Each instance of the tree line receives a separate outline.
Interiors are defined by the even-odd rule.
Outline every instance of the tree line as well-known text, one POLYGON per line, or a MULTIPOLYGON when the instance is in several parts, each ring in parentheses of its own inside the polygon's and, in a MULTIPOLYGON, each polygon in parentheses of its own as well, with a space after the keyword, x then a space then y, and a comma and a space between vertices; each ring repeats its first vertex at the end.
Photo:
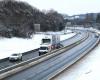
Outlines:
POLYGON ((75 18, 67 20, 65 20, 72 23, 72 25, 83 25, 85 27, 91 27, 96 28, 100 30, 100 13, 89 13, 85 14, 81 14, 72 16, 73 17, 75 18), (76 18, 74 17, 76 16, 76 18), (77 18, 77 16, 78 16, 78 17, 77 18))
POLYGON ((11 38, 12 37, 17 37, 30 38, 31 36, 35 31, 34 24, 40 24, 40 31, 59 31, 63 29, 64 29, 65 25, 64 27, 65 22, 64 24, 64 19, 62 15, 56 11, 52 10, 46 11, 46 12, 41 11, 38 9, 32 6, 27 3, 19 1, 13 0, 2 0, 4 1, 0 1, 0 36, 5 37, 11 38))

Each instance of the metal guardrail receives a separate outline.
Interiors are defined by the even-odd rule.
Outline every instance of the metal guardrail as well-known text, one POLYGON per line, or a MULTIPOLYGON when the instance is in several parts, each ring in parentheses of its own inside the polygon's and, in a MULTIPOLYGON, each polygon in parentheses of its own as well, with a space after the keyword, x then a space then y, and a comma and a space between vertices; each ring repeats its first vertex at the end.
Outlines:
MULTIPOLYGON (((24 55, 22 56, 35 52, 36 50, 37 52, 39 48, 32 50, 22 53, 24 55)), ((9 60, 8 57, 7 58, 1 59, 0 58, 0 63, 3 63, 9 60)), ((77 36, 78 34, 78 32, 75 33, 77 34, 67 39, 60 42, 61 43, 65 41, 73 38, 77 36)), ((5 68, 12 66, 12 65, 8 65, 10 66, 7 66, 3 68, 0 69, 0 71, 4 69, 5 68)), ((13 66, 14 65, 16 64, 13 64, 13 66)), ((19 63, 15 63, 17 64, 19 63)))
MULTIPOLYGON (((26 55, 33 52, 37 51, 39 48, 32 50, 22 53, 24 55, 26 55)), ((61 43, 62 42, 70 39, 73 38, 79 34, 77 32, 77 34, 71 37, 60 42, 61 43)), ((7 58, 1 59, 0 58, 0 62, 2 62, 8 60, 8 56, 7 58)))
POLYGON ((41 62, 45 60, 55 56, 62 53, 63 52, 64 52, 78 45, 88 38, 88 34, 85 38, 79 39, 81 40, 74 42, 76 43, 71 44, 68 46, 55 50, 47 54, 43 55, 39 57, 37 57, 33 59, 28 60, 15 65, 14 65, 2 70, 0 70, 0 79, 4 78, 5 77, 9 76, 18 72, 21 70, 23 70, 30 67, 40 63, 41 62), (11 73, 12 70, 13 73, 11 73))
MULTIPOLYGON (((25 52, 21 53, 24 55, 27 55, 28 54, 39 50, 39 48, 25 52)), ((71 39, 78 35, 78 31, 76 34, 76 35, 73 36, 60 42, 61 43, 64 41, 71 39)), ((1 59, 0 58, 0 63, 4 61, 7 61, 8 60, 8 56, 7 58, 1 59)))
POLYGON ((70 62, 58 70, 54 73, 48 77, 48 80, 50 80, 58 74, 63 71, 68 67, 70 66, 79 60, 80 60, 80 58, 84 57, 87 53, 91 52, 100 42, 100 38, 98 38, 96 42, 95 41, 95 45, 94 43, 90 48, 85 51, 84 50, 82 54, 78 56, 70 62))

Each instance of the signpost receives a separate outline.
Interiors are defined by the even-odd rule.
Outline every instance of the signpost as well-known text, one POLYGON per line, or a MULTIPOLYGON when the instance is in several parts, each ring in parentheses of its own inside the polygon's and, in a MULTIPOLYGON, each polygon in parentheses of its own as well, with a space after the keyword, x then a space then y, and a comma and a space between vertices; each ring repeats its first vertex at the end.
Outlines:
POLYGON ((34 24, 34 28, 35 32, 40 32, 40 24, 34 24))

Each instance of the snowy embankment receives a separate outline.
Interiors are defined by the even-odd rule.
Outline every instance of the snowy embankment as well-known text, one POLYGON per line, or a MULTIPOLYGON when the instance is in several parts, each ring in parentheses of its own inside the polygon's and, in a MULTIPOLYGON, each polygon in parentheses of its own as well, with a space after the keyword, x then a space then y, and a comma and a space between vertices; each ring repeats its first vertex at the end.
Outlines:
POLYGON ((100 80, 100 43, 99 46, 95 48, 92 52, 88 54, 80 60, 73 65, 71 66, 60 74, 51 80, 100 80))
MULTIPOLYGON (((60 74, 58 75, 54 78, 51 80, 100 80, 100 43, 95 49, 81 59, 73 65, 71 66, 60 74)), ((99 33, 100 33, 100 31, 95 31, 99 33)))
MULTIPOLYGON (((5 58, 12 54, 13 53, 21 53, 29 51, 40 47, 41 41, 41 39, 46 35, 44 34, 35 34, 32 39, 28 39, 16 38, 15 37, 10 39, 8 38, 4 38, 0 39, 0 59, 5 58)), ((61 41, 69 38, 75 35, 75 33, 65 34, 64 34, 63 30, 62 32, 58 32, 56 33, 60 35, 60 39, 61 41)), ((71 32, 72 31, 67 31, 67 33, 71 32)), ((53 32, 49 32, 45 34, 51 33, 53 32)))

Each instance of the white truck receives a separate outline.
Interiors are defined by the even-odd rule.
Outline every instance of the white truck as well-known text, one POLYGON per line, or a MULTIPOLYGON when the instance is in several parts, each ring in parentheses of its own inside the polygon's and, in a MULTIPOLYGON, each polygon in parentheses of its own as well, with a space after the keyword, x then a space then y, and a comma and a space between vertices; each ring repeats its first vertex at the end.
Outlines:
POLYGON ((54 49, 55 49, 60 47, 59 43, 60 45, 60 36, 55 34, 51 34, 53 35, 46 35, 44 36, 46 37, 42 38, 41 43, 41 45, 39 49, 39 55, 41 55, 45 53, 47 53, 54 49))

